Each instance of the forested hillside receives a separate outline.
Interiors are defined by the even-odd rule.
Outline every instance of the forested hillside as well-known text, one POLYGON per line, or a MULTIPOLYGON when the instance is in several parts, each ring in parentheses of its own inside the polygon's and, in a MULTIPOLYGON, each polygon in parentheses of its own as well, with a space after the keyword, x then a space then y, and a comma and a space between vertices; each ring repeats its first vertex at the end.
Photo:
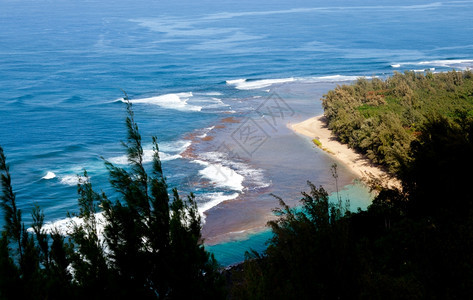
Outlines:
POLYGON ((325 95, 322 100, 325 115, 328 121, 328 125, 340 141, 365 154, 374 162, 385 166, 392 172, 398 171, 400 166, 399 162, 407 159, 410 143, 422 133, 425 122, 438 116, 442 116, 453 122, 473 118, 473 74, 470 70, 462 72, 451 71, 446 73, 417 73, 413 72, 397 73, 384 80, 377 78, 369 80, 361 78, 351 85, 339 86, 325 95))

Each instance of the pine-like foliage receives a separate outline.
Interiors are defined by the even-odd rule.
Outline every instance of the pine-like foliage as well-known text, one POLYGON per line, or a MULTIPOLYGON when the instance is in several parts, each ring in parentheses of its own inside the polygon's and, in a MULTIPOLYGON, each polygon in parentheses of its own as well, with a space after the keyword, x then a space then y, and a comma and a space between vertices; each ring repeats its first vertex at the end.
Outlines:
POLYGON ((168 189, 160 161, 157 137, 152 138, 154 153, 151 167, 144 164, 142 141, 130 102, 127 100, 127 140, 123 142, 128 158, 128 167, 120 168, 105 160, 105 165, 109 172, 110 181, 116 192, 116 198, 110 199, 103 193, 95 192, 86 171, 79 177, 78 194, 79 212, 71 216, 71 231, 67 237, 62 236, 58 230, 48 233, 43 230, 44 216, 39 206, 33 209, 32 233, 27 231, 21 221, 21 212, 17 207, 15 195, 11 183, 11 178, 3 151, 0 146, 0 166, 2 186, 1 206, 5 214, 5 229, 0 240, 0 299, 22 298, 57 299, 65 298, 130 299, 214 299, 223 297, 223 284, 218 265, 213 256, 205 251, 201 234, 201 221, 193 194, 182 200, 176 190, 172 190, 173 200, 169 199, 168 189), (18 255, 13 255, 13 248, 18 255))

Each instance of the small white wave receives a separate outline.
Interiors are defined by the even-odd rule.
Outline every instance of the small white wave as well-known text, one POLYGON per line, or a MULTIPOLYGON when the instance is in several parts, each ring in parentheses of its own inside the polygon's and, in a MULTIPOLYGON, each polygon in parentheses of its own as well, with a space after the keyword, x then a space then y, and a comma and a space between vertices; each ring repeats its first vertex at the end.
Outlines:
MULTIPOLYGON (((120 155, 122 156, 118 156, 110 158, 107 160, 113 164, 120 165, 127 165, 128 163, 128 156, 126 155, 120 155)), ((167 161, 176 159, 181 158, 181 154, 176 154, 172 155, 164 152, 159 152, 160 160, 163 161, 167 161)), ((143 150, 143 163, 149 163, 153 161, 154 150, 143 150)))
POLYGON ((160 160, 163 161, 168 161, 177 159, 183 157, 179 154, 175 154, 173 155, 162 152, 159 153, 160 157, 160 160))
POLYGON ((205 203, 198 205, 198 209, 199 213, 201 216, 201 222, 205 224, 206 215, 203 213, 205 212, 221 203, 226 201, 233 200, 239 196, 240 195, 239 193, 227 194, 226 194, 222 192, 216 192, 214 193, 210 193, 204 194, 198 198, 200 199, 198 200, 205 203))
MULTIPOLYGON (((130 103, 135 104, 144 104, 157 105, 161 107, 169 109, 173 109, 181 111, 202 111, 202 106, 191 105, 186 102, 194 95, 190 92, 188 93, 174 93, 158 96, 146 98, 136 99, 130 100, 130 103)), ((126 102, 122 98, 121 101, 126 102)))
POLYGON ((237 89, 242 90, 249 90, 265 88, 275 84, 280 84, 295 81, 295 78, 289 78, 275 79, 271 79, 255 80, 249 81, 246 79, 227 80, 226 83, 233 86, 237 89))
POLYGON ((464 70, 473 67, 473 60, 471 59, 447 59, 443 60, 435 60, 415 62, 403 62, 395 65, 404 66, 430 66, 429 70, 434 71, 436 66, 437 67, 452 68, 464 70))
MULTIPOLYGON (((159 148, 164 151, 159 151, 160 161, 168 161, 180 158, 182 157, 181 154, 183 152, 191 145, 191 141, 183 140, 177 140, 179 141, 165 142, 159 143, 159 148)), ((152 148, 152 145, 145 145, 143 151, 143 163, 149 163, 153 161, 154 151, 152 148)), ((128 155, 119 155, 121 156, 112 157, 106 160, 112 163, 118 165, 128 165, 128 155)))
POLYGON ((240 175, 244 177, 245 182, 250 186, 254 188, 265 188, 271 185, 271 182, 266 180, 262 169, 255 168, 246 163, 239 161, 235 159, 229 159, 228 154, 220 152, 206 152, 199 155, 205 160, 213 163, 217 163, 222 164, 229 167, 234 170, 240 175))
POLYGON ((238 84, 246 82, 246 79, 237 79, 233 80, 228 80, 225 82, 229 85, 238 85, 238 84))
POLYGON ((440 60, 426 61, 422 61, 415 64, 418 65, 426 65, 444 67, 453 67, 458 66, 460 67, 468 65, 473 65, 473 60, 469 59, 453 59, 451 60, 440 60))
POLYGON ((56 174, 54 172, 48 171, 45 176, 42 177, 42 179, 49 180, 55 178, 56 178, 56 174))
POLYGON ((212 208, 225 201, 232 200, 236 198, 240 195, 239 193, 227 194, 226 194, 222 192, 217 192, 213 193, 208 193, 203 195, 203 198, 208 201, 198 206, 198 210, 202 213, 212 208))
POLYGON ((401 66, 401 64, 391 64, 391 67, 394 68, 400 68, 401 66))
MULTIPOLYGON (((73 217, 69 218, 60 219, 55 221, 45 223, 42 228, 46 234, 52 234, 56 229, 61 235, 65 236, 70 235, 72 232, 74 224, 79 226, 84 223, 83 219, 78 217, 73 217)), ((97 223, 97 230, 100 237, 104 236, 103 235, 105 220, 103 213, 99 212, 94 215, 97 223)), ((28 228, 27 231, 29 232, 33 232, 33 228, 28 228)))
MULTIPOLYGON (((86 178, 81 176, 75 175, 65 175, 60 178, 60 183, 66 185, 70 186, 74 186, 78 185, 80 181, 82 181, 86 180, 86 178)), ((90 180, 90 177, 89 178, 90 180)))
POLYGON ((171 152, 175 153, 176 152, 181 153, 187 149, 191 144, 192 142, 188 140, 179 140, 177 141, 173 141, 159 142, 159 149, 165 152, 171 152))
MULTIPOLYGON (((340 75, 330 75, 326 76, 300 77, 296 77, 277 79, 268 79, 248 81, 247 79, 243 79, 229 80, 226 81, 227 85, 233 86, 237 89, 242 90, 249 90, 266 88, 275 84, 279 84, 293 82, 322 83, 326 82, 328 83, 337 82, 354 81, 360 78, 364 78, 364 76, 340 75)), ((270 92, 270 89, 266 89, 265 92, 270 92)))
POLYGON ((126 155, 122 155, 120 156, 112 157, 107 159, 107 161, 115 165, 127 165, 128 163, 128 156, 126 155))
POLYGON ((309 82, 323 83, 327 82, 328 83, 335 82, 354 81, 360 78, 365 78, 365 76, 342 75, 327 75, 329 76, 325 76, 305 77, 297 78, 298 81, 309 82))
POLYGON ((216 126, 213 126, 205 128, 202 130, 202 134, 200 135, 195 136, 198 138, 203 138, 207 137, 208 133, 214 129, 215 127, 216 126))
POLYGON ((195 93, 198 94, 206 96, 220 96, 223 94, 220 92, 218 92, 214 91, 216 92, 211 92, 195 93))
POLYGON ((228 107, 229 105, 224 103, 220 98, 212 97, 196 97, 191 100, 191 101, 193 105, 199 105, 204 109, 213 109, 225 107, 228 107))
POLYGON ((223 165, 219 163, 211 163, 200 160, 194 160, 194 162, 202 165, 206 167, 198 172, 200 174, 218 187, 226 188, 237 191, 242 191, 244 187, 243 186, 244 176, 239 174, 229 167, 223 165))

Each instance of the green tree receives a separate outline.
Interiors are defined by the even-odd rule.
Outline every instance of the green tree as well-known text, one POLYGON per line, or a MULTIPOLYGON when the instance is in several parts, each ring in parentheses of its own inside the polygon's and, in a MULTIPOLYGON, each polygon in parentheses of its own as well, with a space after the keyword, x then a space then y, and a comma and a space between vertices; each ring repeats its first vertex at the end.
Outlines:
POLYGON ((2 188, 1 207, 5 214, 5 229, 0 240, 0 298, 10 299, 15 297, 22 299, 30 298, 48 299, 81 298, 85 296, 91 298, 138 299, 215 299, 224 297, 223 283, 218 264, 212 255, 205 251, 201 234, 201 222, 194 196, 190 195, 186 200, 182 200, 174 188, 172 202, 169 198, 167 185, 160 161, 157 139, 153 137, 154 154, 150 172, 144 162, 142 141, 134 116, 131 103, 127 101, 127 140, 123 144, 126 150, 129 164, 127 168, 120 168, 105 160, 110 177, 110 181, 117 193, 116 199, 111 200, 103 193, 96 193, 86 171, 79 177, 78 192, 79 213, 70 215, 72 221, 69 236, 65 237, 56 229, 48 233, 43 229, 44 215, 38 206, 33 209, 32 233, 28 232, 21 221, 22 211, 18 209, 5 154, 0 146, 0 168, 2 188), (14 248, 16 255, 12 255, 14 248))

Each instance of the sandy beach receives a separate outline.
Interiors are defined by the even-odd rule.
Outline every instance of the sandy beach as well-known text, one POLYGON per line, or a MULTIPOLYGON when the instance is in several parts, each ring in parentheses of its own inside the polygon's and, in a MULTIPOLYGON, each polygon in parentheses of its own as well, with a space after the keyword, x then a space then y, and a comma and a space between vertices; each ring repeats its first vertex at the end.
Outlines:
POLYGON ((313 139, 317 139, 320 143, 319 147, 331 155, 333 155, 339 162, 344 164, 350 168, 357 176, 366 181, 371 177, 378 179, 384 184, 391 187, 400 187, 400 182, 391 176, 381 168, 375 165, 367 158, 350 148, 346 145, 339 142, 328 128, 324 116, 320 115, 311 118, 299 123, 293 124, 288 124, 288 127, 297 133, 313 139))

